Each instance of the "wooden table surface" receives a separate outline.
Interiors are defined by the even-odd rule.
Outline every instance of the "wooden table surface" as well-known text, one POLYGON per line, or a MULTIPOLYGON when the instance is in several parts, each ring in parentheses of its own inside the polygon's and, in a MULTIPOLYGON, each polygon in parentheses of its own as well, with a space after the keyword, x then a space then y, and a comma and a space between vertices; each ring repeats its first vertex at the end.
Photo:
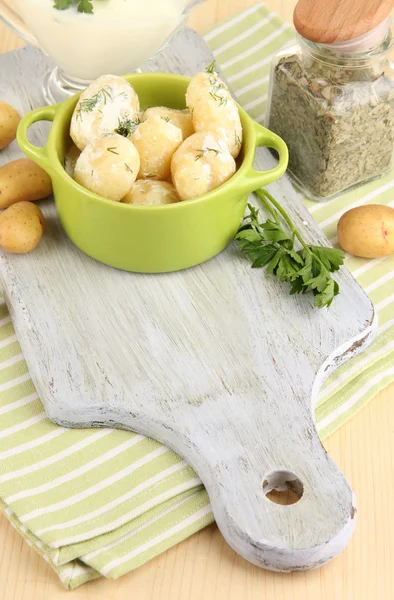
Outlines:
MULTIPOLYGON (((350 422, 325 441, 326 448, 351 482, 358 499, 358 522, 355 535, 343 554, 327 566, 315 571, 305 573, 277 574, 261 570, 238 557, 228 546, 215 526, 209 527, 168 551, 146 565, 115 582, 102 579, 85 585, 71 593, 64 590, 56 576, 48 566, 22 539, 4 517, 0 515, 0 600, 58 600, 71 597, 75 600, 201 600, 383 600, 393 597, 394 574, 394 383, 379 395, 350 422)), ((198 8, 191 22, 197 30, 204 31, 219 21, 252 4, 256 0, 211 0, 205 5, 198 8)), ((296 0, 267 0, 267 4, 290 22, 296 0)), ((7 52, 24 44, 0 24, 0 52, 7 52)))

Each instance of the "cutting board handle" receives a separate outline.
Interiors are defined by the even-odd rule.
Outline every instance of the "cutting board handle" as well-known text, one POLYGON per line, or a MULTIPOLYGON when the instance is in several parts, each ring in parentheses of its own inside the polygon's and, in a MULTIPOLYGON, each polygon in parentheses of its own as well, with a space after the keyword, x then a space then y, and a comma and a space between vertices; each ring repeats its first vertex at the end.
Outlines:
POLYGON ((45 147, 38 147, 29 141, 28 136, 28 129, 35 123, 41 121, 46 121, 53 122, 59 105, 50 105, 35 110, 24 116, 19 124, 17 132, 17 141, 20 148, 26 155, 38 164, 51 176, 53 170, 50 162, 47 156, 47 152, 45 147))
POLYGON ((354 531, 356 510, 354 495, 346 479, 322 446, 307 402, 295 397, 291 409, 285 416, 280 395, 272 403, 272 410, 255 418, 262 425, 251 432, 243 427, 240 406, 233 412, 230 403, 227 415, 213 414, 215 425, 200 431, 194 446, 197 454, 194 466, 203 480, 209 494, 218 526, 229 544, 246 559, 261 567, 279 571, 294 571, 312 569, 323 565, 344 549, 354 531), (274 503, 265 495, 273 489, 291 491, 297 502, 287 506, 274 503), (259 439, 254 433, 260 430, 259 439))

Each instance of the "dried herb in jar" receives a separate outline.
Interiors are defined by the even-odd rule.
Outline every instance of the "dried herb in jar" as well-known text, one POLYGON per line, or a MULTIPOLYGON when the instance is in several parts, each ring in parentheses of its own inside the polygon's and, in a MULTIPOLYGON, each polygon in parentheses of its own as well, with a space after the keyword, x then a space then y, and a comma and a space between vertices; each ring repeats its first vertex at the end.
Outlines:
POLYGON ((375 57, 352 58, 320 49, 315 55, 309 46, 306 53, 298 48, 293 51, 282 52, 275 60, 272 72, 270 103, 267 122, 269 128, 282 137, 289 147, 289 171, 306 194, 317 200, 326 199, 356 185, 385 174, 391 169, 394 149, 394 80, 387 61, 375 57))

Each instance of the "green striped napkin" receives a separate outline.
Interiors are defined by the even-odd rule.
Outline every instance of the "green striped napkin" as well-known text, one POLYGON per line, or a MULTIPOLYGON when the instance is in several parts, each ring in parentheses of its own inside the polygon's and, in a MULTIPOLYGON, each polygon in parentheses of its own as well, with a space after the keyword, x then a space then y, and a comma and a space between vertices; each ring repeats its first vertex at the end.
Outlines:
MULTIPOLYGON (((44 559, 49 562, 65 586, 71 589, 100 575, 116 578, 144 563, 213 521, 208 497, 198 477, 181 458, 157 442, 129 432, 106 429, 96 430, 69 430, 56 426, 48 420, 32 383, 4 301, 0 298, 0 504, 9 520, 44 559)), ((349 257, 347 264, 375 304, 379 317, 379 336, 370 349, 341 368, 327 381, 321 393, 317 408, 318 426, 322 436, 326 436, 355 414, 367 401, 394 379, 394 257, 369 261, 349 257)), ((218 27, 206 37, 240 102, 258 120, 263 122, 267 95, 270 61, 274 53, 293 38, 292 29, 261 4, 257 4, 218 27)), ((389 176, 326 204, 306 204, 330 240, 335 244, 336 224, 341 214, 350 207, 371 202, 389 204, 394 183, 394 176, 389 176)))

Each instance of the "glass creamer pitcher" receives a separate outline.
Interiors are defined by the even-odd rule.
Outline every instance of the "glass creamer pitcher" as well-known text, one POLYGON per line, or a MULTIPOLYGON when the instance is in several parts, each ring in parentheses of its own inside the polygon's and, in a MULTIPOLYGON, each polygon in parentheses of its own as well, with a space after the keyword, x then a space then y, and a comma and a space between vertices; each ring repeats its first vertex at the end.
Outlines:
POLYGON ((58 102, 86 87, 89 82, 106 73, 121 75, 135 70, 163 49, 186 23, 192 9, 207 0, 83 0, 58 3, 54 0, 0 0, 0 18, 21 37, 29 43, 39 47, 58 65, 45 78, 43 89, 45 99, 50 104, 58 102), (57 6, 69 6, 60 10, 57 6), (86 9, 93 12, 79 12, 86 9))

